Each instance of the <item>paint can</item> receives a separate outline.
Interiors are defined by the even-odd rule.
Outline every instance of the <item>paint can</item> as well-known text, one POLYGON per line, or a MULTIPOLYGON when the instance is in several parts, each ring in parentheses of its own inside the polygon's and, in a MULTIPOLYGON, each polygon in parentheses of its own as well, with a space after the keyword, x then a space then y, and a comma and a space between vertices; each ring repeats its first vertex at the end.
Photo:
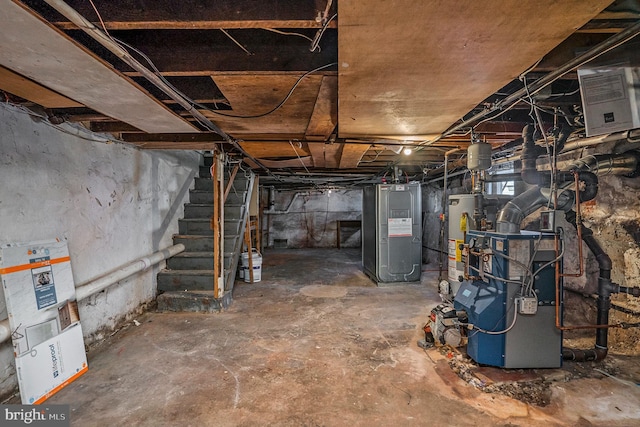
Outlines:
MULTIPOLYGON (((253 282, 257 282, 261 281, 262 259, 261 255, 256 251, 252 251, 253 277, 253 282)), ((242 252, 242 267, 244 279, 245 283, 251 283, 249 268, 248 252, 242 252)))

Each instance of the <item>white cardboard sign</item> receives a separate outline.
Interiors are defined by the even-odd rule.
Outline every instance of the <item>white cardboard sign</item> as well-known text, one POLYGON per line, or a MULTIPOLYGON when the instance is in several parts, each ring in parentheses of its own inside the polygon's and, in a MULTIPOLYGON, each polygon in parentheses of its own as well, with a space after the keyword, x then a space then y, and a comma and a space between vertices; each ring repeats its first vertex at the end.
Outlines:
POLYGON ((0 273, 12 336, 19 385, 23 404, 39 404, 88 370, 82 331, 79 317, 69 254, 66 241, 48 241, 4 245, 0 246, 0 273))

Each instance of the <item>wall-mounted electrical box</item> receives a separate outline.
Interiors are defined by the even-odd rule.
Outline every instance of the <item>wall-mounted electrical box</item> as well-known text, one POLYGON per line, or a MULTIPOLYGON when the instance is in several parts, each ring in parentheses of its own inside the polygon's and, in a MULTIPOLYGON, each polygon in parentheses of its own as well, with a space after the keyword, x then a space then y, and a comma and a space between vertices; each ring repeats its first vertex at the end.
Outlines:
POLYGON ((552 210, 546 210, 540 212, 540 230, 543 232, 555 232, 555 221, 556 211, 552 210))
POLYGON ((640 68, 628 67, 599 67, 579 69, 578 75, 585 119, 586 135, 591 136, 623 131, 640 127, 640 68))

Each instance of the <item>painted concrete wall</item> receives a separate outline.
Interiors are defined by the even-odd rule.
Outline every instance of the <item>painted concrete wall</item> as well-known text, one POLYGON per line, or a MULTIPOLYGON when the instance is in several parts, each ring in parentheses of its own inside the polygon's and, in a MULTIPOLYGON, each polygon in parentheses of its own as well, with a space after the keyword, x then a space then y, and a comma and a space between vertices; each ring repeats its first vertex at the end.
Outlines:
MULTIPOLYGON (((268 247, 283 246, 291 248, 336 247, 336 220, 360 220, 362 208, 362 193, 360 189, 322 191, 275 191, 273 200, 274 204, 270 211, 266 211, 264 216, 265 226, 268 230, 268 247)), ((341 235, 342 247, 361 247, 360 229, 348 228, 342 228, 341 235)))
MULTIPOLYGON (((135 259, 172 245, 172 234, 177 233, 177 219, 182 216, 183 207, 201 156, 192 152, 155 152, 139 150, 125 144, 96 142, 65 133, 10 106, 2 105, 0 111, 0 242, 5 243, 61 238, 68 240, 75 285, 88 281, 135 259)), ((153 299, 156 293, 156 276, 159 266, 122 281, 105 291, 80 302, 79 306, 86 344, 100 339, 141 305, 153 299)), ((14 389, 16 383, 11 345, 6 343, 0 347, 0 396, 14 389)), ((0 294, 0 318, 7 318, 4 296, 0 294)), ((68 132, 77 133, 77 129, 68 126, 68 132)), ((92 139, 88 132, 85 138, 92 139)))

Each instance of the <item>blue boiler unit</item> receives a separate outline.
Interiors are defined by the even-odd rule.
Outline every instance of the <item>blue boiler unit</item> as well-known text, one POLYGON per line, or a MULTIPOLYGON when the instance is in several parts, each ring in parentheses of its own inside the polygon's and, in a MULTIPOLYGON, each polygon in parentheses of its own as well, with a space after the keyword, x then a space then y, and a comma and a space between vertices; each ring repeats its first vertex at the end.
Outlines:
MULTIPOLYGON (((468 332, 467 353, 476 363, 507 368, 556 368, 562 365, 562 333, 556 326, 556 289, 555 270, 556 256, 554 234, 537 232, 503 233, 471 230, 467 233, 465 249, 470 276, 474 276, 474 280, 463 282, 454 299, 454 307, 467 313, 469 325, 474 325, 468 332)), ((558 283, 560 290, 558 295, 562 296, 562 283, 558 283)), ((562 314, 562 299, 558 303, 562 314)))

